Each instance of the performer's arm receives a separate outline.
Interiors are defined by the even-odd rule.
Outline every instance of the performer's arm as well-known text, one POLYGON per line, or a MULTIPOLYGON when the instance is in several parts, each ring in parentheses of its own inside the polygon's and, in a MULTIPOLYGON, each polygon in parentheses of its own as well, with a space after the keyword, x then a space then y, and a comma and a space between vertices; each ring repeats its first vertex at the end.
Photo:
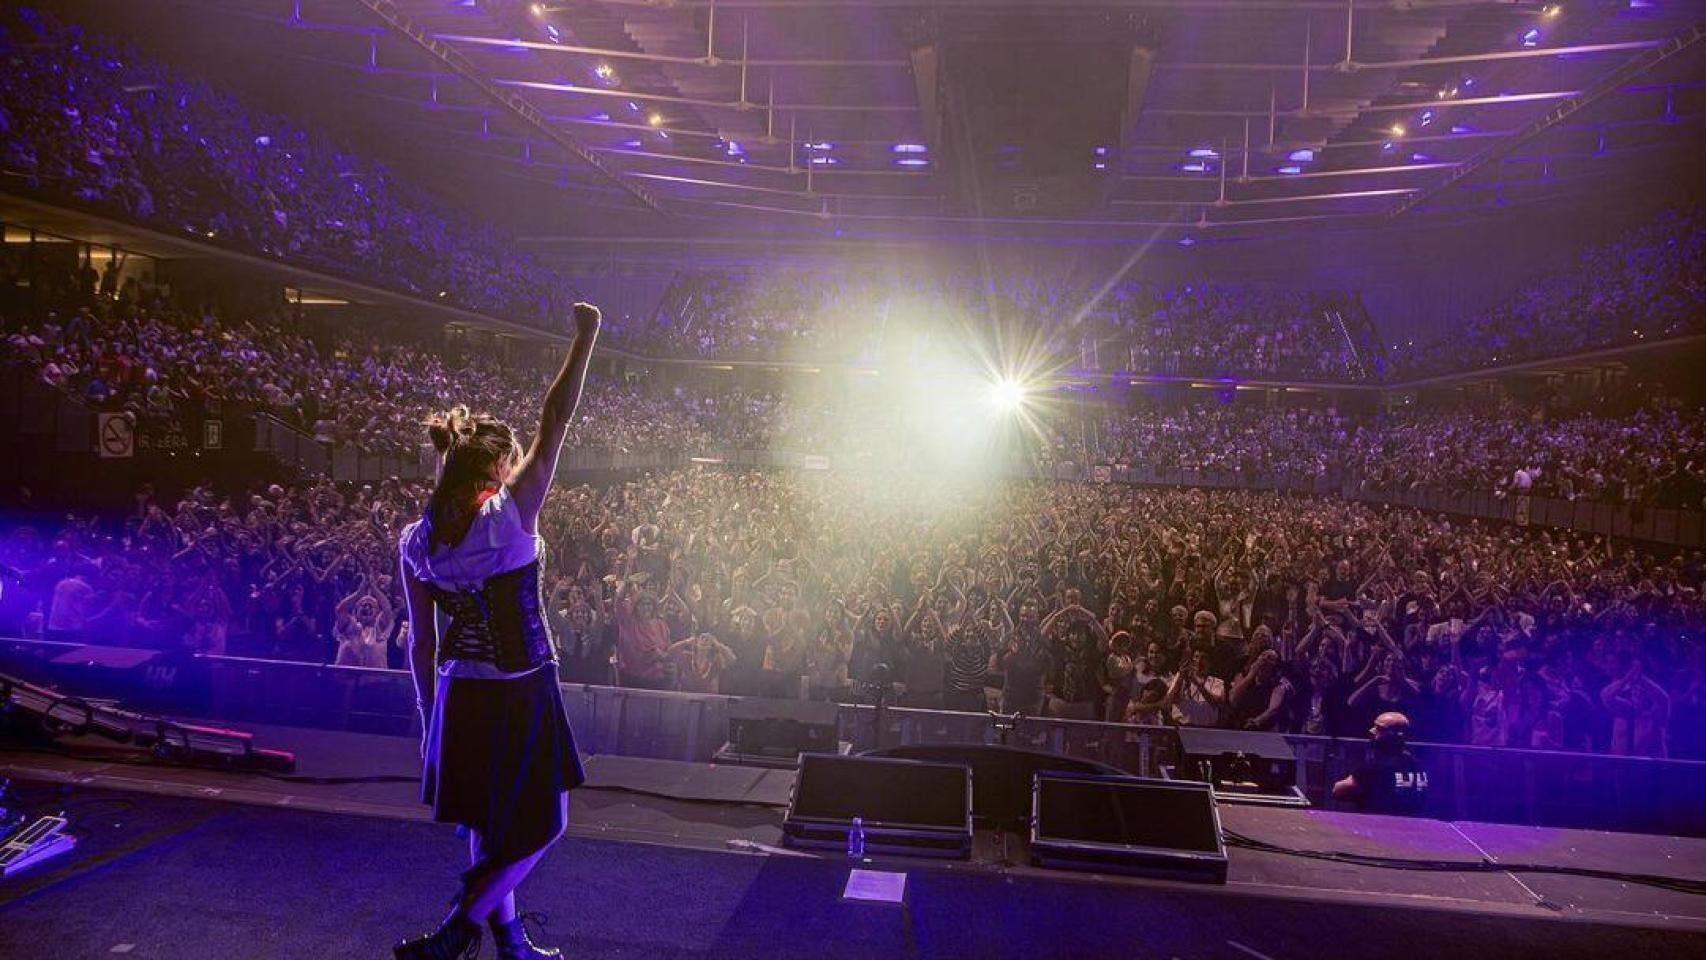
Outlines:
POLYGON ((529 450, 515 474, 510 488, 525 528, 533 530, 556 470, 562 444, 582 394, 587 368, 601 322, 601 315, 597 307, 584 303, 574 305, 576 335, 562 367, 546 394, 539 425, 529 450))
POLYGON ((438 632, 433 598, 425 585, 410 574, 405 565, 401 572, 405 586, 405 599, 409 624, 409 639, 408 660, 424 728, 430 720, 436 692, 434 670, 437 650, 438 632))

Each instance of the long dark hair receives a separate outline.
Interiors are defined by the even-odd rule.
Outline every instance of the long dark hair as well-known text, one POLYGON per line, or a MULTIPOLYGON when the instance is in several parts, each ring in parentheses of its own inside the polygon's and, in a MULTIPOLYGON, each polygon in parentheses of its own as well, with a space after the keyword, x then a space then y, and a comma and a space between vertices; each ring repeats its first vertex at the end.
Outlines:
POLYGON ((493 474, 496 465, 506 459, 519 460, 521 449, 512 429, 500 420, 485 414, 472 415, 466 406, 458 405, 443 415, 429 418, 425 423, 431 443, 443 458, 438 480, 427 505, 426 518, 432 529, 432 542, 453 545, 465 535, 468 522, 479 508, 481 494, 494 483, 493 474))

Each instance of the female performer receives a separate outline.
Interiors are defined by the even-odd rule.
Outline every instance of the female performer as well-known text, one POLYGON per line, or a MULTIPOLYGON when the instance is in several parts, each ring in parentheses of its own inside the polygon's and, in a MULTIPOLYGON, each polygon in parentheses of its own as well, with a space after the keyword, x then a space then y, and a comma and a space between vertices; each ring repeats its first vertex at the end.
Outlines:
POLYGON ((459 824, 470 833, 471 862, 450 913, 433 933, 396 945, 397 960, 454 960, 478 944, 482 921, 493 933, 501 960, 560 956, 531 944, 518 918, 513 891, 566 828, 567 792, 585 780, 557 684, 555 660, 541 593, 541 539, 535 529, 571 418, 578 403, 602 316, 595 306, 574 305, 575 339, 548 393, 531 448, 523 455, 509 425, 460 407, 428 422, 429 437, 443 457, 438 481, 421 519, 405 527, 399 542, 411 632, 410 659, 423 725, 423 801, 433 807, 435 821, 459 824), (435 615, 440 610, 449 620, 441 635, 435 615))

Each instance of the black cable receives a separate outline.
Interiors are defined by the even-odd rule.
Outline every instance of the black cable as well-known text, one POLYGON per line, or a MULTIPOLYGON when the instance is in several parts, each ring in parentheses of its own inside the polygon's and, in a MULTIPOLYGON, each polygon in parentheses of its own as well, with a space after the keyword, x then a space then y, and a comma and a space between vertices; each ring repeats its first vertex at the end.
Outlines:
POLYGON ((1706 895, 1706 881, 1569 866, 1499 862, 1488 859, 1476 861, 1422 860, 1349 853, 1338 851, 1314 851, 1291 848, 1252 838, 1223 829, 1227 845, 1263 852, 1317 860, 1378 868, 1430 872, 1496 873, 1501 872, 1545 873, 1603 879, 1650 886, 1693 895, 1706 895))

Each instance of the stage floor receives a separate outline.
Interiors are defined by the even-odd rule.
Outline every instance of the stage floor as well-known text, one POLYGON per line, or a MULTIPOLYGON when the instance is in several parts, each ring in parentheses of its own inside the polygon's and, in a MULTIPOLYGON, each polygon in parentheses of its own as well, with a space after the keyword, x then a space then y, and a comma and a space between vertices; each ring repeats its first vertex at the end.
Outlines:
MULTIPOLYGON (((1418 874, 1235 849, 1224 888, 997 865, 991 837, 979 834, 979 857, 963 864, 884 859, 875 866, 908 874, 905 908, 843 902, 844 860, 776 851, 791 773, 613 757, 591 757, 591 789, 576 792, 571 834, 523 890, 526 905, 552 915, 551 933, 577 957, 1266 957, 1275 960, 1351 950, 1356 956, 1594 956, 1641 951, 1644 957, 1699 955, 1706 938, 1706 898, 1595 879, 1524 873, 1418 874)), ((428 823, 414 798, 415 744, 399 739, 286 728, 253 728, 259 744, 298 752, 300 778, 397 777, 384 783, 316 783, 0 750, 0 775, 13 778, 39 810, 67 787, 73 821, 85 838, 75 852, 0 884, 0 956, 12 960, 82 957, 381 957, 389 940, 432 921, 451 891, 460 845, 448 828, 428 823)), ((1228 830, 1286 846, 1432 859, 1548 862, 1699 879, 1706 875, 1706 841, 1223 806, 1228 830)))

